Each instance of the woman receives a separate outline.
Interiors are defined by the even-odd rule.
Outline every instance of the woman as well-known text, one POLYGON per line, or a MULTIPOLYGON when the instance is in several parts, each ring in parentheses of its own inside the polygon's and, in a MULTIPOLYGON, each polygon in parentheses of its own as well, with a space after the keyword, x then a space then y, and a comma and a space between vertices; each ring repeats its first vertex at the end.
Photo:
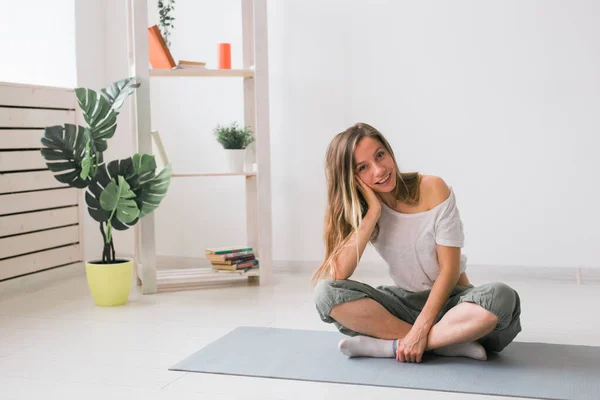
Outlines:
POLYGON ((393 357, 402 362, 421 362, 424 351, 447 356, 464 356, 481 360, 487 359, 486 350, 499 352, 512 341, 521 330, 519 295, 503 283, 492 283, 474 287, 466 275, 466 256, 460 253, 464 243, 463 227, 453 190, 439 177, 400 172, 390 145, 379 131, 365 123, 359 123, 335 136, 328 148, 326 158, 326 170, 328 185, 328 204, 325 221, 326 258, 312 277, 316 285, 314 300, 321 319, 328 323, 334 323, 339 330, 350 337, 342 340, 339 345, 341 351, 348 356, 393 357), (371 243, 386 262, 389 273, 395 285, 373 287, 350 279, 368 242, 371 243))

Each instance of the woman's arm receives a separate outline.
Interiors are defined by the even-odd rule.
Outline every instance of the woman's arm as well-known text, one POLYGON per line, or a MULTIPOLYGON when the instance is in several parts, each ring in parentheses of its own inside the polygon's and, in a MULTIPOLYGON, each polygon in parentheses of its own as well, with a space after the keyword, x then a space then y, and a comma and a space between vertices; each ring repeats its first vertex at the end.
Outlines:
POLYGON ((421 362, 423 353, 427 347, 429 333, 437 316, 442 308, 459 279, 460 271, 460 248, 437 245, 438 256, 440 268, 440 272, 432 287, 431 291, 424 307, 407 335, 399 342, 396 354, 396 358, 400 361, 405 362, 421 362))
MULTIPOLYGON (((448 299, 453 289, 460 280, 462 284, 469 279, 460 275, 461 248, 457 246, 446 246, 437 244, 436 247, 440 271, 432 287, 426 303, 406 337, 402 339, 398 345, 397 359, 401 361, 420 362, 427 344, 429 332, 440 311, 448 299)), ((449 186, 439 177, 430 176, 422 182, 423 195, 432 208, 446 200, 450 194, 449 186)))
POLYGON ((459 281, 460 275, 460 261, 461 249, 457 247, 450 247, 437 245, 437 251, 440 269, 440 272, 432 287, 430 294, 423 309, 415 322, 414 326, 419 326, 424 328, 426 333, 428 333, 442 308, 448 299, 453 289, 459 281))
MULTIPOLYGON (((460 272, 460 265, 461 247, 455 247, 445 246, 437 244, 436 247, 440 272, 432 287, 429 297, 421 313, 415 322, 415 326, 422 326, 428 332, 444 304, 447 301, 452 290, 457 284, 459 280, 464 281, 466 277, 462 278, 460 272)), ((423 188, 425 196, 432 207, 443 202, 451 194, 448 186, 442 178, 431 176, 424 184, 423 188)))
POLYGON ((381 214, 381 199, 369 186, 364 183, 360 177, 356 176, 358 190, 361 192, 368 204, 368 210, 356 232, 352 232, 336 257, 331 268, 331 277, 335 280, 344 280, 349 278, 353 273, 357 266, 359 261, 370 238, 381 214), (357 233, 358 235, 358 255, 357 252, 357 233))
POLYGON ((358 260, 356 247, 357 243, 357 237, 356 232, 352 232, 348 240, 334 261, 334 268, 332 268, 332 279, 337 280, 344 280, 349 278, 355 270, 367 244, 372 234, 380 215, 380 209, 371 208, 367 212, 361 224, 358 229, 358 260))

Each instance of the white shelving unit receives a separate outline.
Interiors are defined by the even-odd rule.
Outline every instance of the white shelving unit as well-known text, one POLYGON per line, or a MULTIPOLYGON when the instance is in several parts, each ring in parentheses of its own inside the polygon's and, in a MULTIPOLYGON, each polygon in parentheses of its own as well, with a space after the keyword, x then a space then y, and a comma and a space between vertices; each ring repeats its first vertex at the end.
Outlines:
POLYGON ((163 77, 233 77, 254 78, 254 71, 251 69, 240 69, 220 70, 208 69, 202 70, 182 69, 176 70, 154 69, 150 69, 150 76, 163 77))
MULTIPOLYGON (((266 0, 242 0, 243 69, 219 70, 210 69, 202 70, 181 69, 173 70, 149 69, 147 0, 128 0, 128 27, 131 76, 136 76, 142 85, 135 91, 132 134, 137 151, 152 154, 150 89, 151 79, 164 78, 197 79, 218 77, 243 79, 244 125, 251 126, 256 137, 256 172, 234 174, 223 173, 182 172, 177 170, 177 160, 171 160, 174 171, 172 179, 215 177, 232 178, 245 176, 247 244, 253 248, 259 263, 259 268, 245 272, 217 272, 209 268, 168 269, 156 271, 155 223, 153 214, 148 215, 135 225, 135 258, 138 282, 142 287, 142 293, 148 294, 170 289, 193 287, 208 282, 245 278, 259 281, 261 285, 269 284, 273 274, 272 265, 270 151, 268 81, 267 11, 266 0)), ((164 137, 169 132, 162 132, 164 137)))

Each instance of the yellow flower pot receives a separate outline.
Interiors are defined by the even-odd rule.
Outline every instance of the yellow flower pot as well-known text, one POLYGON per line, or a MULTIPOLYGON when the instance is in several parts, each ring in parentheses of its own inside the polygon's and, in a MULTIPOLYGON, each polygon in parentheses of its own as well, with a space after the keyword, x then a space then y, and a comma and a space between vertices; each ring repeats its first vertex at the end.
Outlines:
POLYGON ((117 260, 122 262, 115 264, 103 264, 92 262, 86 262, 86 272, 88 284, 91 294, 97 306, 117 306, 126 304, 129 296, 133 280, 133 272, 134 264, 133 260, 117 260))

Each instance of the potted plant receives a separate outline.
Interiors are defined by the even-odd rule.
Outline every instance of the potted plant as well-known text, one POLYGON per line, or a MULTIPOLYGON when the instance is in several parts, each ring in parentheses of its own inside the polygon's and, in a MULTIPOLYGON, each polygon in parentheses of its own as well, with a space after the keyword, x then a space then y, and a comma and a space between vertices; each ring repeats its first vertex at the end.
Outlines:
POLYGON ((174 29, 173 21, 176 19, 170 14, 174 10, 175 0, 158 0, 159 20, 159 27, 166 43, 168 47, 171 47, 170 35, 171 33, 170 28, 174 29))
POLYGON ((87 127, 67 124, 46 127, 41 142, 43 146, 41 153, 57 180, 78 189, 85 189, 85 199, 90 216, 98 222, 103 241, 102 258, 86 262, 86 275, 91 294, 96 304, 100 306, 115 306, 125 304, 128 300, 133 278, 133 259, 116 259, 113 237, 113 230, 125 230, 134 225, 142 218, 156 209, 167 193, 172 173, 170 164, 157 174, 155 156, 137 153, 128 158, 105 163, 103 153, 107 148, 107 141, 116 131, 118 111, 127 97, 140 85, 134 78, 128 78, 116 82, 98 92, 85 88, 76 88, 75 93, 87 127))
POLYGON ((229 172, 235 173, 240 172, 244 172, 245 150, 247 146, 255 140, 253 135, 248 127, 240 128, 235 122, 227 126, 218 125, 213 131, 217 141, 224 147, 228 163, 229 172))

